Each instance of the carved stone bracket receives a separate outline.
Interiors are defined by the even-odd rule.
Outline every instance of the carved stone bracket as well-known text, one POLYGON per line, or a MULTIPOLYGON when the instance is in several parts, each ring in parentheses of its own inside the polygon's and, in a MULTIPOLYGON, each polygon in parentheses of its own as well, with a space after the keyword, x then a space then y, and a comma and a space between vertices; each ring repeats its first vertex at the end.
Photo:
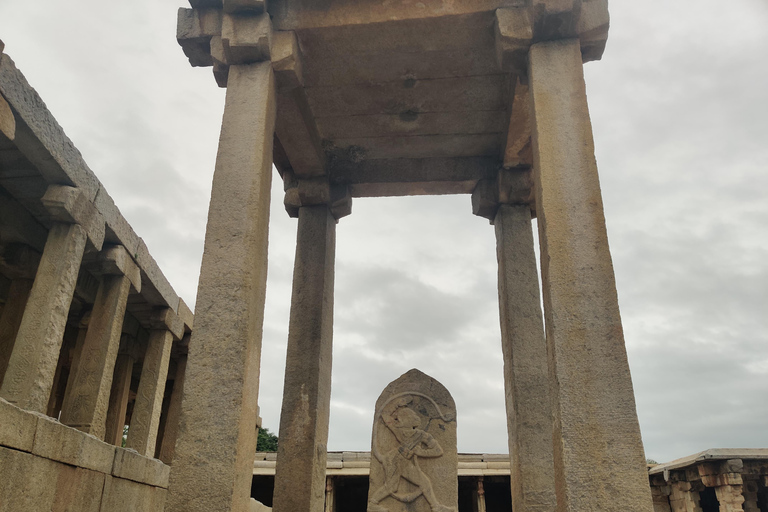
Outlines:
POLYGON ((529 205, 535 217, 535 208, 533 188, 533 180, 531 168, 527 166, 508 169, 499 169, 496 179, 480 180, 472 194, 472 206, 473 214, 486 218, 493 222, 500 204, 519 205, 529 205))
POLYGON ((284 171, 283 175, 285 195, 284 204, 289 216, 297 218, 299 214, 299 208, 303 206, 312 206, 326 204, 336 220, 351 214, 352 198, 348 185, 331 185, 327 177, 309 178, 297 178, 291 171, 284 171))
POLYGON ((602 57, 608 36, 609 23, 608 0, 533 0, 529 6, 497 9, 495 26, 497 58, 500 69, 523 77, 527 76, 528 50, 533 43, 563 39, 580 39, 583 62, 598 60, 602 57))

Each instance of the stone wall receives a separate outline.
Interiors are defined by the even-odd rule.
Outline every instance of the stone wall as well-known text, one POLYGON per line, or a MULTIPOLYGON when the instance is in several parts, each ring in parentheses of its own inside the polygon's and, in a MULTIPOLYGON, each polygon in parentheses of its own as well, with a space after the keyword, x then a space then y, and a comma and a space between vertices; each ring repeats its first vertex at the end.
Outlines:
POLYGON ((52 418, 20 409, 0 398, 0 512, 18 512, 52 510, 76 510, 80 512, 150 512, 163 511, 170 468, 158 460, 142 456, 136 452, 108 444, 88 434, 62 424, 52 418))

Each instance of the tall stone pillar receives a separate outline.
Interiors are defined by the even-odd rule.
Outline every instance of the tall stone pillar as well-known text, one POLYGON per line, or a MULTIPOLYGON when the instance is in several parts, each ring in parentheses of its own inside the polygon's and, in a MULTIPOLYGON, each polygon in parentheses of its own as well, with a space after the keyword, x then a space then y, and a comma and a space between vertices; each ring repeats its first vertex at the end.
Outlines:
POLYGON ((555 477, 559 512, 593 510, 652 511, 652 503, 619 310, 612 263, 608 245, 583 73, 580 43, 575 39, 533 44, 529 53, 529 78, 533 118, 534 173, 541 252, 545 320, 553 400, 555 477))
POLYGON ((691 483, 686 481, 673 481, 670 486, 670 492, 669 501, 672 512, 703 512, 700 503, 699 491, 695 490, 691 483))
POLYGON ((13 349, 16 337, 33 283, 33 279, 13 279, 11 283, 7 300, 0 314, 0 384, 2 384, 4 377, 13 349))
POLYGON ((554 511, 556 503, 552 440, 552 422, 546 345, 541 310, 536 257, 534 251, 530 205, 501 205, 495 217, 495 227, 497 243, 499 305, 500 309, 509 448, 511 469, 512 506, 515 512, 554 511))
POLYGON ((116 360, 106 422, 105 442, 121 447, 127 408, 130 392, 130 386, 133 367, 135 363, 135 359, 131 353, 119 353, 116 360))
POLYGON ((87 241, 96 249, 100 250, 104 237, 104 221, 96 209, 79 190, 73 187, 50 185, 43 197, 42 201, 53 221, 22 318, 0 392, 1 397, 22 408, 42 413, 46 412, 52 388, 67 319, 81 262, 87 241))
POLYGON ((170 479, 166 512, 248 512, 255 444, 260 355, 267 270, 267 241, 272 169, 272 147, 276 110, 274 77, 270 62, 229 66, 225 109, 214 176, 197 298, 194 330, 190 342, 179 431, 170 479))
POLYGON ((716 496, 719 503, 719 510, 722 512, 744 512, 743 506, 745 499, 743 492, 743 481, 742 474, 744 467, 742 459, 730 459, 717 463, 705 463, 699 464, 697 469, 703 484, 707 487, 714 487, 716 496))
POLYGON ((71 390, 66 394, 60 419, 62 423, 104 439, 106 426, 106 421, 115 363, 118 353, 128 296, 132 286, 139 292, 141 288, 141 281, 139 269, 123 246, 115 246, 104 251, 92 267, 92 272, 102 276, 77 366, 70 384, 71 390))
POLYGON ((158 317, 154 319, 146 350, 138 389, 127 439, 126 447, 135 450, 146 457, 154 457, 159 424, 172 345, 174 338, 179 339, 183 333, 183 324, 174 311, 169 308, 159 313, 158 317))
POLYGON ((173 389, 171 394, 162 442, 159 457, 164 463, 170 465, 173 459, 175 446, 178 435, 181 407, 187 363, 187 354, 180 354, 178 360, 176 367, 176 374, 174 380, 173 389))
POLYGON ((283 399, 280 424, 273 507, 274 512, 324 512, 325 473, 331 386, 335 241, 336 221, 326 205, 300 207, 299 217, 283 399))
POLYGON ((325 505, 324 512, 334 512, 335 506, 335 484, 334 477, 330 476, 326 476, 325 499, 325 505))
POLYGON ((476 512, 486 512, 486 503, 484 485, 484 479, 482 476, 477 478, 477 484, 476 495, 477 499, 476 504, 476 512))

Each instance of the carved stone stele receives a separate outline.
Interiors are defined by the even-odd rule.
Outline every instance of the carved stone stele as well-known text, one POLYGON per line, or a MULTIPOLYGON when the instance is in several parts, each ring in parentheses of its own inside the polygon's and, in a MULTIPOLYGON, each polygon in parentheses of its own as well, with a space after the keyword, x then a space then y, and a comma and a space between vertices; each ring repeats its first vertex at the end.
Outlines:
POLYGON ((377 400, 373 426, 368 504, 367 512, 458 512, 456 417, 455 403, 447 389, 437 381, 416 369, 412 369, 388 385, 377 400))

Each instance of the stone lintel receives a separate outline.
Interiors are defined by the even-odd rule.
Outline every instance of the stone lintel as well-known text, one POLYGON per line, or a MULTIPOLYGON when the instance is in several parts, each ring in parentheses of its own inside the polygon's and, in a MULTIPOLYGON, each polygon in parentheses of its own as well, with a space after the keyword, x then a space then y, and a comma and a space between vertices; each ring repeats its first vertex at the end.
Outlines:
POLYGON ((518 74, 525 74, 528 49, 533 40, 533 26, 529 9, 523 7, 500 8, 496 12, 495 29, 497 60, 500 69, 518 74))
POLYGON ((591 0, 582 2, 579 24, 579 35, 581 43, 582 61, 587 62, 601 59, 606 46, 608 36, 610 21, 608 6, 608 0, 591 0))
POLYGON ((12 141, 15 139, 16 125, 16 121, 10 106, 3 96, 0 94, 0 132, 8 139, 12 141))
POLYGON ((101 250, 105 235, 105 226, 103 218, 94 205, 79 188, 61 185, 50 185, 41 199, 41 201, 50 215, 53 222, 76 223, 83 227, 89 240, 96 250, 101 250))
POLYGON ((259 16, 246 16, 224 13, 222 18, 221 35, 225 55, 229 65, 249 64, 269 60, 271 55, 270 49, 272 37, 272 31, 271 22, 268 14, 263 14, 259 16))
POLYGON ((213 65, 210 46, 212 37, 221 35, 222 15, 221 9, 199 9, 179 8, 177 16, 177 40, 193 67, 209 66, 213 65))
POLYGON ((5 276, 12 280, 17 279, 34 279, 41 258, 41 254, 31 247, 25 244, 8 244, 3 248, 0 260, 0 268, 5 276))
POLYGON ((264 13, 266 9, 266 0, 223 0, 223 8, 224 12, 234 14, 256 14, 256 15, 264 13))
POLYGON ((184 334, 190 334, 193 328, 194 318, 194 313, 185 302, 182 298, 180 298, 177 312, 178 316, 184 325, 184 334))
POLYGON ((507 138, 503 159, 503 167, 508 168, 533 165, 531 134, 530 103, 530 91, 528 85, 522 82, 520 75, 518 75, 511 104, 510 120, 508 125, 507 138))
POLYGON ((141 277, 139 268, 122 245, 117 245, 106 248, 90 261, 85 261, 88 271, 97 276, 110 275, 125 275, 129 280, 133 289, 137 293, 141 293, 141 277))
POLYGON ((148 319, 150 329, 167 330, 173 334, 174 338, 178 340, 183 337, 185 327, 184 322, 180 316, 170 308, 154 310, 148 319))

